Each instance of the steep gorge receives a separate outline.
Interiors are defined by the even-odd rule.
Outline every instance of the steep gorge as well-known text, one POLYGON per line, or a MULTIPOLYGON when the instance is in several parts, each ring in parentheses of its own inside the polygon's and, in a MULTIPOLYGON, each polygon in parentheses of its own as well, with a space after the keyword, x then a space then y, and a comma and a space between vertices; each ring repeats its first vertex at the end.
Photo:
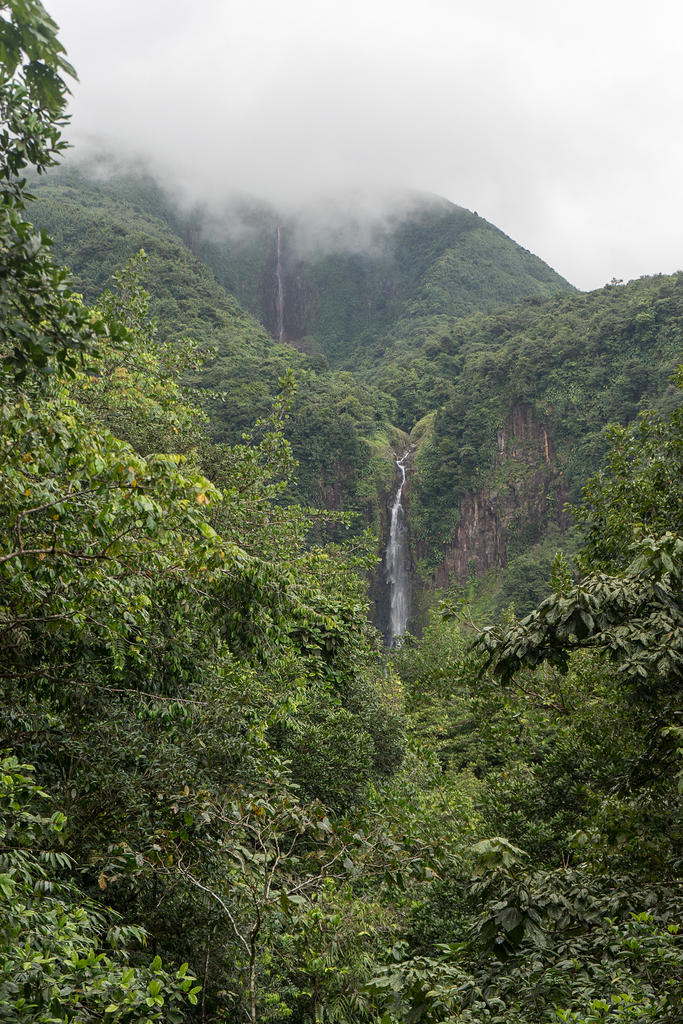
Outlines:
POLYGON ((490 571, 504 571, 510 558, 526 550, 543 538, 553 524, 562 533, 569 524, 569 515, 565 507, 569 494, 562 467, 549 426, 529 404, 519 403, 513 406, 505 423, 497 432, 497 450, 493 466, 481 488, 468 492, 458 505, 456 525, 447 541, 436 550, 423 540, 415 539, 416 530, 411 522, 411 494, 419 477, 419 463, 414 450, 409 450, 404 484, 397 455, 397 471, 392 488, 381 497, 380 559, 371 583, 375 622, 390 645, 395 635, 392 626, 392 591, 386 553, 390 551, 392 515, 402 483, 402 512, 405 516, 405 537, 408 546, 403 558, 407 573, 406 587, 410 603, 404 627, 419 634, 431 591, 446 588, 454 582, 462 586, 473 578, 481 579, 490 571))

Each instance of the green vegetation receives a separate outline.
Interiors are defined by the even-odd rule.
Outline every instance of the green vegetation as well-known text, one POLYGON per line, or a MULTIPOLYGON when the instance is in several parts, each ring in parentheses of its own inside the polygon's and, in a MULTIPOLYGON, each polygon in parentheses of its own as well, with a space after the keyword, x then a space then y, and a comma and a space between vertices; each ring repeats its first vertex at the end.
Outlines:
POLYGON ((389 351, 411 332, 428 334, 435 319, 462 317, 479 310, 492 310, 529 296, 543 298, 571 290, 571 286, 541 261, 480 217, 435 197, 407 195, 396 200, 396 211, 378 224, 359 227, 342 219, 337 229, 326 227, 326 217, 335 217, 335 209, 310 211, 284 219, 264 204, 235 199, 217 216, 200 206, 184 211, 145 174, 121 171, 103 159, 101 168, 90 176, 75 165, 50 175, 50 183, 37 188, 37 217, 55 240, 60 257, 97 292, 126 257, 141 247, 149 249, 152 238, 169 243, 169 233, 189 247, 213 273, 222 287, 274 333, 272 292, 274 288, 276 227, 282 223, 284 281, 287 303, 285 322, 288 337, 304 343, 305 350, 320 353, 332 368, 357 372, 361 363, 371 367, 375 356, 389 351))
MULTIPOLYGON (((304 338, 308 346, 323 353, 332 367, 355 371, 377 351, 383 351, 417 321, 437 315, 460 317, 477 310, 491 310, 529 295, 546 297, 571 288, 559 275, 483 219, 436 197, 405 195, 389 217, 366 230, 367 238, 361 241, 351 222, 339 224, 340 242, 336 243, 334 229, 325 229, 325 209, 283 221, 285 287, 292 307, 291 329, 293 338, 304 338)), ((192 246, 205 257, 220 281, 264 321, 268 323, 263 291, 254 305, 253 283, 248 291, 235 269, 240 255, 254 268, 254 253, 257 243, 266 248, 261 273, 271 270, 276 220, 271 213, 270 236, 265 231, 265 216, 254 209, 251 220, 252 230, 244 238, 230 239, 210 247, 199 238, 192 246)))
POLYGON ((209 269, 194 256, 177 235, 157 217, 148 214, 125 198, 110 199, 99 187, 78 178, 78 184, 39 187, 36 212, 42 224, 48 226, 56 252, 74 273, 74 286, 92 303, 112 281, 112 275, 141 249, 146 252, 151 311, 161 337, 169 343, 191 337, 199 348, 214 355, 201 376, 201 385, 221 393, 219 437, 235 440, 267 411, 277 390, 279 378, 290 368, 302 363, 293 350, 276 345, 259 325, 218 284, 209 269))
MULTIPOLYGON (((419 432, 408 514, 420 575, 430 587, 463 519, 462 503, 469 494, 491 494, 500 538, 493 564, 478 565, 477 574, 498 573, 482 586, 483 607, 496 612, 511 601, 526 611, 547 592, 544 583, 560 530, 568 528, 563 503, 577 500, 584 480, 597 469, 606 451, 606 424, 632 422, 642 407, 666 409, 678 399, 669 382, 681 350, 681 276, 651 278, 582 295, 573 293, 551 270, 478 217, 444 202, 421 200, 376 230, 367 250, 327 251, 320 231, 306 242, 306 220, 284 224, 284 271, 292 327, 305 329, 304 355, 275 343, 220 285, 230 289, 272 329, 268 294, 273 288, 275 212, 256 203, 237 202, 226 210, 225 238, 201 209, 183 211, 150 179, 140 174, 103 174, 94 181, 73 166, 37 188, 36 215, 55 237, 56 252, 75 270, 77 286, 94 302, 116 268, 142 247, 147 253, 151 308, 161 337, 173 342, 188 337, 216 355, 191 377, 205 392, 214 440, 232 443, 271 407, 280 377, 292 367, 301 381, 286 430, 299 466, 287 497, 315 507, 359 513, 354 530, 380 526, 380 511, 393 477, 392 447, 423 418, 430 425, 419 432), (547 437, 547 458, 526 438, 514 438, 513 420, 522 416, 547 437), (511 449, 503 459, 498 447, 501 430, 511 437, 511 449), (526 494, 517 514, 512 508, 521 490, 526 494), (350 370, 329 372, 328 362, 350 370)), ((577 541, 570 536, 559 545, 573 551, 577 541)), ((461 584, 470 571, 462 566, 457 575, 461 584)))
MULTIPOLYGON (((156 222, 142 231, 151 253, 126 259, 104 292, 80 297, 26 217, 25 167, 47 167, 58 154, 67 65, 49 19, 37 0, 0 2, 0 101, 9 129, 2 137, 0 248, 9 256, 0 287, 0 838, 0 1020, 21 1024, 282 1021, 341 1024, 679 1024, 683 1010, 683 954, 680 946, 683 626, 683 422, 680 374, 657 409, 606 433, 607 461, 586 484, 575 517, 584 534, 574 577, 563 554, 552 559, 548 596, 526 615, 482 627, 457 592, 431 617, 423 635, 388 653, 368 620, 365 574, 374 566, 369 543, 358 530, 346 541, 339 480, 358 508, 366 506, 404 436, 393 426, 396 398, 343 372, 326 375, 289 350, 277 348, 156 222), (166 244, 178 258, 178 312, 193 281, 189 319, 171 326, 141 283, 166 244), (197 381, 222 374, 241 385, 219 441, 215 398, 199 406, 197 381), (251 391, 259 351, 280 380, 251 391), (197 303, 216 299, 217 322, 202 333, 197 303), (241 437, 226 437, 261 401, 268 408, 241 437), (295 503, 317 487, 324 514, 295 503), (215 340, 225 364, 204 350, 215 340), (296 476, 296 449, 309 457, 296 476), (290 365, 304 370, 298 392, 290 365)), ((525 306, 509 312, 511 326, 527 318, 524 359, 512 366, 512 334, 487 356, 484 343, 505 315, 474 318, 483 332, 443 410, 427 414, 412 432, 422 460, 441 468, 461 386, 493 388, 497 357, 505 370, 471 445, 484 480, 504 491, 511 468, 487 448, 489 426, 514 403, 517 427, 499 420, 498 455, 512 452, 524 481, 552 457, 538 417, 555 415, 559 452, 564 420, 542 404, 559 384, 560 364, 543 373, 547 331, 595 312, 579 339, 588 352, 613 292, 541 305, 543 328, 525 306)), ((601 400, 629 419, 626 402, 662 396, 657 370, 629 392, 625 382, 646 339, 617 298, 612 322, 624 330, 601 400)), ((666 369, 677 339, 677 279, 661 279, 618 290, 627 304, 650 292, 648 350, 666 369)), ((574 370, 593 453, 601 421, 583 353, 574 370)), ((548 551, 530 552, 521 539, 509 566, 528 573, 548 551)), ((472 486, 477 462, 454 468, 453 488, 472 486)))
POLYGON ((144 179, 117 179, 117 195, 112 198, 107 189, 72 171, 61 184, 36 187, 35 211, 41 223, 48 226, 57 252, 74 271, 74 285, 92 302, 112 280, 114 272, 142 248, 146 255, 145 282, 150 284, 150 308, 158 337, 177 349, 190 337, 196 350, 211 356, 190 369, 189 379, 205 392, 214 440, 235 444, 257 419, 266 415, 278 390, 278 382, 288 369, 296 369, 300 383, 286 430, 301 468, 290 488, 290 496, 307 504, 361 513, 355 529, 377 520, 378 493, 392 482, 393 460, 389 446, 369 464, 370 447, 396 435, 394 401, 378 389, 356 382, 350 374, 326 374, 319 363, 273 341, 262 327, 223 290, 207 267, 198 260, 178 236, 158 216, 147 214, 138 204, 143 200, 159 213, 164 209, 160 196, 144 179))
POLYGON ((582 517, 589 529, 580 561, 586 574, 577 587, 560 555, 553 566, 550 597, 521 621, 513 619, 480 632, 473 646, 461 636, 462 606, 445 608, 446 622, 432 621, 420 644, 397 654, 413 730, 448 772, 473 772, 480 781, 478 804, 486 837, 472 847, 475 863, 442 876, 416 914, 408 943, 374 981, 398 1019, 517 1022, 537 1021, 677 1021, 683 1006, 680 963, 681 734, 680 719, 683 507, 666 488, 666 476, 656 473, 664 461, 675 478, 681 438, 680 414, 663 419, 648 417, 646 430, 616 431, 607 472, 587 484, 582 517), (607 512, 625 547, 606 555, 601 518, 607 512), (665 510, 649 534, 645 526, 656 493, 665 510), (632 456, 628 464, 622 458, 624 440, 632 456))
MULTIPOLYGON (((528 494, 524 522, 505 525, 507 559, 522 557, 557 524, 563 524, 562 504, 579 498, 582 483, 599 467, 607 448, 606 424, 612 421, 626 425, 644 408, 670 409, 681 400, 670 380, 680 356, 683 333, 683 275, 669 277, 646 278, 623 287, 611 286, 593 293, 559 298, 543 304, 527 303, 495 315, 470 317, 419 349, 408 351, 387 371, 397 383, 385 378, 385 387, 395 395, 400 410, 405 400, 413 416, 432 408, 435 396, 442 403, 419 442, 410 513, 413 533, 427 551, 426 570, 435 569, 461 518, 460 506, 467 494, 485 492, 503 517, 510 493, 518 496, 533 488, 533 474, 538 472, 537 495, 528 494), (501 450, 501 436, 506 435, 507 452, 501 450)), ((518 591, 521 601, 529 601, 531 592, 518 591)))

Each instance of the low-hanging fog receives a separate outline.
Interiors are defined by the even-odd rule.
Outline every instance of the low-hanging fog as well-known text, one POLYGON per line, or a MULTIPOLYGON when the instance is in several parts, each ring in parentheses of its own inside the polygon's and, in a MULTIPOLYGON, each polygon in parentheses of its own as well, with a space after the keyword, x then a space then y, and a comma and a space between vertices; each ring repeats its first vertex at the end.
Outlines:
POLYGON ((400 188, 437 193, 484 216, 581 288, 681 268, 683 144, 679 127, 683 82, 680 72, 683 10, 675 0, 659 0, 646 8, 629 0, 558 4, 542 0, 346 0, 344 4, 323 0, 209 0, 121 0, 115 5, 82 0, 44 0, 81 79, 72 89, 70 136, 78 156, 103 147, 125 158, 142 159, 166 184, 190 201, 220 208, 228 196, 242 191, 288 209, 326 191, 360 189, 365 197, 400 188))

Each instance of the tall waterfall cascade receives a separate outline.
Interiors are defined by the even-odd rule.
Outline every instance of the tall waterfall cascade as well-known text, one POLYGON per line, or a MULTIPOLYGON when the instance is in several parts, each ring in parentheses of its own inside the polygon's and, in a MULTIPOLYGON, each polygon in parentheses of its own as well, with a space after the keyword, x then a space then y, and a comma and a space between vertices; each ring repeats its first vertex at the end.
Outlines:
POLYGON ((410 550, 408 526, 403 501, 403 496, 406 479, 406 463, 412 449, 405 450, 401 456, 396 458, 396 465, 400 473, 400 481, 391 510, 390 533, 385 555, 385 574, 389 589, 389 642, 392 647, 406 631, 410 613, 410 550))
POLYGON ((276 234, 276 333, 277 339, 282 343, 285 339, 284 319, 285 299, 282 269, 282 237, 281 226, 278 224, 276 234))

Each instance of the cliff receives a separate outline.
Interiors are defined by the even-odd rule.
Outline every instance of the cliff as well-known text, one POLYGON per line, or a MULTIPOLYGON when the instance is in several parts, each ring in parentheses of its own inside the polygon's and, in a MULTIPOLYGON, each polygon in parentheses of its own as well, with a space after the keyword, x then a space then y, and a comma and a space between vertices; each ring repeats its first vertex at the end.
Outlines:
MULTIPOLYGON (((460 506, 458 523, 451 541, 443 548, 443 559, 433 575, 433 586, 446 587, 451 577, 463 584, 473 573, 479 578, 492 568, 504 568, 510 555, 526 548, 540 539, 552 522, 564 530, 568 524, 568 517, 564 507, 568 497, 560 466, 556 460, 554 443, 547 426, 530 405, 516 404, 504 427, 498 431, 496 455, 493 468, 485 485, 480 491, 467 493, 460 506)), ((417 545, 416 557, 423 557, 427 552, 417 545)))

